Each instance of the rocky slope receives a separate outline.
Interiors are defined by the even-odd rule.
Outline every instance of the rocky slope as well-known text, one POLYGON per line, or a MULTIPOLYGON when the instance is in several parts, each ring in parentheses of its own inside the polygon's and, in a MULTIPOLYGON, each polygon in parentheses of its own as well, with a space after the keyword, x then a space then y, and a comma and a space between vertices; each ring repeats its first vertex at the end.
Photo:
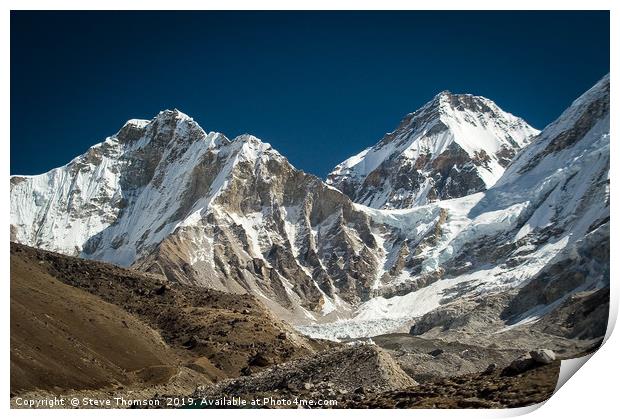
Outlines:
MULTIPOLYGON (((535 371, 504 378, 497 374, 523 351, 498 349, 403 335, 386 335, 375 339, 377 344, 354 342, 344 345, 306 339, 275 318, 250 295, 241 296, 185 285, 162 283, 159 277, 102 263, 70 257, 11 243, 11 407, 23 408, 23 400, 63 399, 65 409, 71 398, 112 401, 107 407, 126 408, 132 404, 116 404, 115 398, 143 401, 145 406, 179 407, 167 404, 169 397, 214 400, 224 397, 239 397, 249 400, 266 397, 282 400, 335 400, 338 404, 306 407, 361 407, 383 402, 381 406, 402 405, 403 399, 416 406, 437 402, 436 397, 460 407, 523 405, 548 397, 549 380, 531 385, 530 374, 541 380, 547 373, 535 371), (496 370, 483 374, 490 362, 496 363, 496 370), (501 388, 515 389, 509 395, 501 395, 501 388)), ((271 407, 298 407, 285 404, 271 407)), ((549 377, 554 378, 554 370, 549 370, 549 377)))
POLYGON ((84 390, 130 386, 134 390, 167 383, 173 378, 184 377, 186 389, 225 378, 258 371, 268 366, 310 354, 329 345, 302 337, 289 326, 275 318, 265 307, 250 295, 239 296, 201 288, 162 283, 157 277, 103 263, 69 257, 11 243, 11 388, 13 393, 22 393, 27 390, 84 390))
POLYGON ((488 189, 499 179, 514 155, 538 133, 523 120, 503 111, 491 100, 481 97, 444 91, 417 111, 406 116, 395 130, 387 135, 378 143, 341 163, 328 175, 327 183, 346 193, 354 202, 378 209, 399 209, 410 208, 441 200, 461 197, 488 189))
POLYGON ((502 375, 501 369, 491 372, 475 373, 457 377, 443 378, 435 378, 415 387, 381 392, 370 392, 366 394, 358 394, 351 398, 340 397, 339 408, 378 408, 391 409, 398 408, 411 409, 415 408, 428 409, 467 409, 511 408, 522 407, 544 402, 552 396, 556 386, 560 369, 559 362, 548 365, 544 365, 513 377, 502 375))
POLYGON ((371 391, 387 391, 417 385, 415 381, 403 371, 389 355, 374 345, 355 345, 348 347, 331 349, 307 358, 289 362, 248 377, 225 381, 198 391, 195 396, 200 398, 204 397, 213 399, 222 396, 248 398, 260 398, 278 393, 285 397, 311 390, 322 392, 329 397, 351 393, 362 386, 371 391))
POLYGON ((293 361, 266 370, 253 376, 223 381, 218 384, 201 388, 192 394, 194 408, 211 408, 224 407, 217 404, 223 397, 245 400, 247 407, 258 408, 493 408, 518 407, 543 402, 551 396, 556 386, 560 366, 552 352, 545 350, 532 351, 536 359, 531 354, 458 344, 447 344, 441 340, 431 341, 404 335, 381 337, 377 344, 392 346, 387 351, 373 344, 356 342, 344 348, 329 350, 301 360, 293 361), (405 361, 399 351, 418 359, 405 361), (473 366, 478 361, 482 366, 473 366))
POLYGON ((119 307, 105 302, 92 294, 65 284, 47 272, 45 268, 27 258, 21 248, 13 247, 11 257, 11 392, 15 394, 34 389, 46 390, 79 388, 88 389, 136 384, 153 384, 159 381, 166 381, 182 364, 182 358, 167 345, 159 334, 138 318, 119 307))

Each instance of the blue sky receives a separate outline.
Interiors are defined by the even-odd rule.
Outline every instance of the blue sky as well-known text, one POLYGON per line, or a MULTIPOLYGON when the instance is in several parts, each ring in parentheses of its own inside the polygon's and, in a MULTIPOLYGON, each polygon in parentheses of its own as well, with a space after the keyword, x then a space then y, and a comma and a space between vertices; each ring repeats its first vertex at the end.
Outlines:
POLYGON ((206 131, 219 131, 231 137, 248 132, 272 144, 299 169, 324 177, 337 163, 380 140, 384 133, 393 130, 404 115, 414 111, 441 90, 484 95, 539 129, 553 120, 579 95, 609 71, 609 12, 406 12, 11 12, 11 174, 36 174, 64 164, 93 144, 114 133, 130 118, 150 119, 162 109, 178 108, 198 121, 206 131))

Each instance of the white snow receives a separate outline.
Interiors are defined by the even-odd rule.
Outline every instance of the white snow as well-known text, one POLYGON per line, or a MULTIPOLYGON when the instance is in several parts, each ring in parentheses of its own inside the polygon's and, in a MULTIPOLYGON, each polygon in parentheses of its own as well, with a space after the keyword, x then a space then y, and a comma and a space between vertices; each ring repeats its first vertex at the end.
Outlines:
MULTIPOLYGON (((362 304, 352 318, 332 323, 297 326, 299 330, 312 336, 336 340, 349 337, 362 337, 396 331, 408 325, 416 318, 438 307, 444 301, 472 294, 480 295, 517 287, 533 277, 558 257, 564 257, 595 221, 609 217, 609 115, 600 118, 590 131, 572 145, 540 159, 534 166, 523 171, 525 167, 559 135, 572 127, 591 102, 601 97, 605 78, 600 83, 577 100, 558 120, 543 131, 537 139, 520 154, 498 182, 486 192, 405 210, 379 210, 356 205, 356 209, 366 212, 379 225, 385 226, 412 240, 423 234, 437 219, 440 207, 447 211, 447 219, 441 229, 441 236, 432 250, 424 252, 423 273, 438 270, 467 247, 488 237, 498 237, 516 231, 513 237, 506 236, 507 242, 527 239, 545 227, 552 226, 561 227, 558 237, 550 238, 542 245, 524 244, 512 253, 520 260, 517 266, 509 267, 498 264, 454 277, 442 279, 416 291, 390 298, 376 297, 362 304), (468 292, 456 287, 467 283, 468 292)), ((504 330, 534 322, 560 302, 534 308, 504 330)), ((384 232, 379 242, 386 253, 383 260, 389 265, 390 251, 387 236, 384 232)), ((416 277, 405 275, 395 281, 413 281, 416 277)), ((382 275, 386 269, 380 268, 377 275, 382 275)), ((377 281, 372 288, 377 289, 381 284, 377 281)), ((464 142, 464 146, 473 146, 464 142)))
MULTIPOLYGON (((520 286, 555 259, 571 252, 575 243, 585 236, 594 222, 609 216, 609 115, 602 117, 579 141, 553 153, 546 152, 549 145, 588 111, 589 104, 603 96, 605 79, 579 99, 515 158, 506 171, 492 157, 487 168, 478 168, 488 191, 402 210, 377 209, 355 203, 352 208, 371 219, 371 233, 379 247, 374 254, 376 269, 369 285, 375 296, 391 285, 417 285, 417 280, 436 273, 441 279, 415 291, 389 298, 377 296, 353 308, 337 295, 331 297, 319 288, 310 268, 302 263, 301 249, 317 250, 319 257, 317 271, 327 270, 320 257, 332 256, 332 234, 343 234, 348 245, 358 256, 365 246, 353 224, 342 223, 343 211, 338 209, 312 226, 304 219, 302 207, 272 202, 246 213, 222 209, 218 202, 238 174, 236 168, 250 166, 263 182, 276 182, 261 163, 284 158, 269 145, 248 134, 230 140, 216 132, 205 133, 190 117, 177 111, 163 111, 153 121, 131 120, 126 123, 145 131, 143 136, 127 143, 113 135, 64 166, 36 176, 12 176, 11 181, 11 208, 12 240, 58 252, 82 256, 129 266, 178 229, 194 230, 188 241, 188 263, 214 266, 212 226, 206 221, 208 216, 243 229, 249 241, 243 257, 264 259, 264 254, 275 244, 288 243, 300 269, 299 274, 311 277, 324 300, 319 314, 304 310, 291 282, 281 277, 286 292, 308 324, 297 325, 298 329, 312 336, 334 339, 369 336, 405 328, 412 320, 455 298, 490 293, 520 286), (469 266, 456 276, 442 276, 441 271, 472 245, 500 238, 502 243, 516 243, 516 265, 469 266), (181 208, 185 194, 191 193, 192 170, 207 161, 219 171, 209 178, 208 191, 189 202, 191 208, 181 208), (142 162, 155 146, 162 148, 151 177, 143 184, 138 183, 140 171, 124 179, 132 157, 142 162), (388 273, 395 262, 405 239, 421 261, 420 272, 405 267, 392 277, 388 273), (546 227, 557 227, 558 233, 538 243, 536 237, 546 227), (155 126, 171 136, 169 144, 156 144, 155 126), (436 232, 432 246, 419 245, 424 237, 436 232), (176 118, 176 124, 153 124, 166 118, 176 118), (274 228, 273 221, 283 223, 274 228)), ((393 155, 413 161, 428 152, 436 156, 455 142, 471 156, 483 149, 489 156, 508 143, 508 135, 522 147, 536 131, 519 119, 498 109, 490 100, 478 98, 502 116, 497 120, 469 110, 452 110, 443 102, 439 118, 450 130, 429 134, 433 124, 413 127, 405 124, 390 141, 382 142, 341 163, 335 174, 362 179, 393 155)), ((408 191, 391 191, 389 183, 368 201, 378 207, 393 193, 405 197, 408 191)), ((518 320, 517 325, 535 321, 547 307, 540 307, 518 320)), ((417 192, 416 201, 424 199, 427 185, 417 192)), ((255 286, 257 295, 269 299, 255 286)))
POLYGON ((483 97, 471 96, 473 101, 491 109, 491 114, 465 108, 454 109, 450 106, 448 95, 440 94, 415 113, 407 116, 396 131, 387 134, 384 140, 339 164, 329 175, 327 182, 333 185, 344 183, 352 184, 358 191, 358 203, 375 208, 390 208, 390 202, 402 200, 411 194, 413 205, 426 204, 428 190, 431 186, 429 177, 418 191, 394 190, 388 177, 376 190, 369 192, 363 189, 362 184, 368 175, 387 162, 399 160, 403 166, 414 166, 420 158, 433 160, 446 151, 452 144, 456 144, 472 158, 485 153, 489 160, 485 165, 477 166, 477 172, 488 189, 500 178, 504 171, 496 155, 503 148, 513 149, 525 146, 539 131, 531 127, 521 119, 501 110, 495 103, 483 97), (436 116, 428 120, 426 115, 431 112, 437 112, 436 116), (438 130, 434 129, 439 125, 443 125, 448 129, 438 130))

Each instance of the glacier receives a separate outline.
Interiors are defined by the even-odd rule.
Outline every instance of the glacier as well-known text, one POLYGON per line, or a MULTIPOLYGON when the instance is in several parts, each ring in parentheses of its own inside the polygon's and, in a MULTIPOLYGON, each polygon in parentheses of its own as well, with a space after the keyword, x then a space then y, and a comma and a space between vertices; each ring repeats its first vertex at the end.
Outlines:
POLYGON ((499 330, 526 320, 531 323, 576 291, 607 287, 605 266, 596 266, 580 255, 608 239, 609 217, 609 79, 608 75, 573 103, 557 120, 540 132, 483 97, 442 92, 420 110, 408 115, 397 129, 378 144, 341 163, 325 182, 296 168, 266 142, 248 134, 231 139, 220 133, 204 131, 193 119, 177 110, 162 111, 151 120, 129 120, 120 130, 64 166, 36 176, 11 176, 11 240, 39 248, 139 269, 167 280, 257 296, 278 315, 311 336, 332 339, 363 337, 396 331, 406 331, 422 319, 431 326, 435 311, 477 298, 522 292, 521 304, 513 303, 499 330), (572 280, 563 285, 554 278, 556 266, 569 269, 572 280), (554 284, 542 302, 534 295, 548 282, 554 284))

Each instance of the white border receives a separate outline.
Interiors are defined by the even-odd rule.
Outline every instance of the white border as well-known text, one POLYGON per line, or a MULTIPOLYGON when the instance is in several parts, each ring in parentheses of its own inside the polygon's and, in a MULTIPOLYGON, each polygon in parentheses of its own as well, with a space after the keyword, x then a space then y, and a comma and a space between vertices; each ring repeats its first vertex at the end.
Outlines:
POLYGON ((279 0, 218 0, 177 0, 173 2, 162 0, 93 0, 86 2, 81 2, 77 0, 59 0, 52 2, 44 0, 7 0, 8 9, 15 10, 136 10, 143 9, 166 10, 610 10, 614 2, 610 0, 591 0, 587 1, 571 0, 556 1, 550 0, 504 0, 500 2, 492 0, 471 0, 467 1, 457 0, 410 1, 402 0, 316 0, 312 1, 306 0, 289 1, 279 0))
MULTIPOLYGON (((86 3, 74 0, 58 0, 53 2, 41 0, 3 1, 3 6, 0 49, 5 62, 0 68, 4 94, 0 114, 3 137, 0 160, 5 179, 1 184, 3 199, 0 212, 8 236, 9 212, 9 199, 10 78, 8 60, 10 56, 10 10, 71 10, 125 10, 144 9, 169 10, 275 10, 279 9, 296 10, 345 10, 349 9, 378 10, 486 10, 611 10, 611 39, 612 102, 618 94, 615 81, 618 68, 618 54, 614 53, 620 25, 617 2, 606 0, 577 1, 573 0, 556 1, 548 0, 505 0, 500 2, 487 0, 431 0, 414 2, 403 0, 384 0, 380 1, 358 0, 324 0, 287 2, 280 0, 264 0, 260 1, 242 0, 215 1, 177 0, 173 2, 161 0, 142 1, 120 0, 92 0, 86 3)), ((617 354, 620 346, 618 335, 610 335, 618 310, 618 299, 616 273, 617 269, 612 257, 611 274, 612 280, 609 339, 577 374, 577 378, 570 379, 554 396, 539 409, 533 408, 498 410, 373 410, 369 411, 347 410, 296 411, 295 415, 301 417, 331 416, 346 417, 373 417, 377 415, 404 418, 414 416, 435 418, 440 417, 478 418, 483 417, 508 417, 532 412, 529 417, 609 417, 611 412, 615 410, 620 371, 617 354)), ((5 301, 1 323, 3 340, 2 369, 2 389, 5 398, 9 393, 9 367, 10 351, 7 337, 9 333, 9 305, 6 300, 9 296, 9 240, 0 240, 0 261, 2 272, 2 288, 5 301)), ((4 401, 10 417, 22 417, 47 416, 55 418, 68 417, 107 417, 111 415, 125 417, 142 417, 145 412, 125 410, 105 411, 101 410, 83 411, 53 410, 45 411, 23 410, 9 410, 8 396, 4 401)), ((289 410, 275 411, 249 411, 241 410, 172 412, 168 410, 159 410, 146 413, 154 417, 168 417, 172 414, 195 417, 215 416, 219 418, 262 415, 288 417, 293 413, 289 410)), ((617 114, 612 103, 611 130, 615 133, 618 126, 617 114)), ((613 193, 611 210, 615 221, 618 205, 618 197, 613 193)), ((617 236, 612 229, 611 254, 615 254, 617 236)), ((611 172, 615 171, 617 156, 611 152, 611 172)))

